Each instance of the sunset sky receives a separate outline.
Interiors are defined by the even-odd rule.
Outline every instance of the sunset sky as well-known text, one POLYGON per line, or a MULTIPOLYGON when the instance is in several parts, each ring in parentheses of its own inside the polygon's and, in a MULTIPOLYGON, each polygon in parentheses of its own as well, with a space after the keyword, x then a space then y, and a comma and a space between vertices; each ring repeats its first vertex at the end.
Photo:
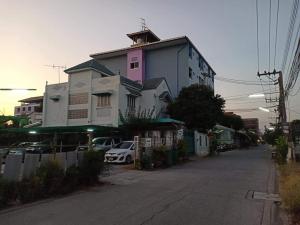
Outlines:
MULTIPOLYGON (((89 59, 89 54, 104 51, 127 47, 132 43, 126 34, 140 30, 140 17, 145 18, 147 26, 161 39, 165 39, 185 35, 189 37, 216 72, 218 76, 243 80, 257 81, 256 25, 255 0, 215 0, 203 1, 162 0, 143 1, 123 0, 118 1, 110 0, 106 1, 98 0, 54 0, 48 1, 38 0, 34 1, 0 0, 0 71, 1 83, 0 88, 37 88, 36 92, 10 92, 0 91, 0 112, 5 114, 10 115, 20 99, 43 94, 46 81, 53 83, 58 83, 58 71, 44 65, 52 64, 70 67, 89 59)), ((268 8, 269 0, 259 0, 259 24, 261 59, 261 72, 268 69, 268 8)), ((276 69, 280 69, 289 22, 292 0, 281 0, 279 19, 276 69)), ((262 92, 262 88, 258 86, 249 86, 232 84, 216 81, 215 86, 215 92, 225 97, 253 93, 262 92)), ((266 105, 263 100, 250 100, 246 98, 238 101, 229 101, 225 104, 228 109, 253 108, 266 105)), ((261 128, 272 120, 268 118, 270 114, 258 111, 249 113, 238 113, 245 117, 259 117, 261 128)), ((291 119, 300 118, 300 93, 291 99, 291 119)), ((271 55, 273 60, 274 51, 275 21, 275 15, 272 15, 271 55)), ((66 81, 67 75, 61 72, 61 80, 66 81)), ((272 2, 275 12, 277 0, 272 2)), ((298 89, 300 82, 298 81, 294 92, 298 89)))

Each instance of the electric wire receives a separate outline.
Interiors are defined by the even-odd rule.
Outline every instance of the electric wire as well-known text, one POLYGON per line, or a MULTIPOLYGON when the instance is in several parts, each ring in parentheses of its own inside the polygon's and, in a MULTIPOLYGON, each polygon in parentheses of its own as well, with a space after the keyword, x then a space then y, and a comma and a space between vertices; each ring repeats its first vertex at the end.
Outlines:
POLYGON ((284 52, 282 64, 281 69, 282 67, 282 71, 285 71, 286 63, 288 54, 290 47, 291 40, 294 29, 294 25, 296 20, 298 9, 299 4, 299 0, 294 0, 293 6, 292 8, 292 12, 290 18, 290 22, 287 37, 284 52))
POLYGON ((257 70, 259 74, 260 69, 259 58, 259 19, 258 12, 259 14, 258 7, 258 0, 256 0, 256 31, 257 47, 257 70))
POLYGON ((276 24, 275 35, 275 39, 274 54, 274 69, 275 71, 276 61, 277 45, 278 27, 278 23, 279 11, 280 4, 279 0, 277 2, 277 7, 276 20, 276 24))
POLYGON ((270 67, 271 51, 271 19, 272 5, 271 0, 269 2, 269 50, 268 48, 269 52, 268 51, 269 55, 268 60, 268 66, 270 72, 270 67))

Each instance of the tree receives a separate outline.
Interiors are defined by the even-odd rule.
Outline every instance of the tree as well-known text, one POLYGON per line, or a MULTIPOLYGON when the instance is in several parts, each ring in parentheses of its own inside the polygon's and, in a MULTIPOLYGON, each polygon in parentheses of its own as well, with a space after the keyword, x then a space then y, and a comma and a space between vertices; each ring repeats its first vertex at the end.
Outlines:
POLYGON ((232 129, 237 130, 242 130, 240 129, 244 128, 244 124, 242 118, 240 116, 233 114, 232 115, 224 114, 220 121, 219 121, 221 125, 232 128, 232 129))
POLYGON ((155 106, 151 109, 144 109, 142 110, 140 106, 137 111, 134 111, 126 110, 124 116, 120 109, 119 111, 119 115, 121 124, 120 129, 124 129, 124 133, 126 133, 130 136, 137 135, 142 135, 142 133, 146 130, 150 128, 157 119, 159 114, 155 114, 155 106))
POLYGON ((272 130, 266 129, 264 133, 263 138, 268 144, 275 145, 276 143, 276 139, 278 139, 281 135, 282 137, 283 133, 282 129, 277 126, 275 129, 276 130, 272 130))
POLYGON ((188 87, 183 88, 174 102, 168 105, 168 112, 172 118, 180 120, 184 122, 188 129, 195 129, 199 131, 206 132, 214 126, 218 120, 219 117, 220 119, 223 115, 223 111, 225 100, 219 95, 215 95, 212 89, 204 85, 195 84, 188 87))

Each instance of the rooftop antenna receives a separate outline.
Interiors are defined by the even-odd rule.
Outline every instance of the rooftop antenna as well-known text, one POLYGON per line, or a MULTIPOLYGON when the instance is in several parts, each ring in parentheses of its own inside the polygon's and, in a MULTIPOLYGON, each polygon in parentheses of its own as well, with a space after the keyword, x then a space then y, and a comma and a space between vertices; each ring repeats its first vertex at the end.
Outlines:
POLYGON ((144 31, 148 28, 146 26, 145 19, 144 18, 140 18, 141 26, 142 31, 144 31))
POLYGON ((52 67, 53 69, 57 69, 58 73, 58 80, 60 84, 60 70, 62 69, 66 69, 66 66, 54 65, 55 64, 51 65, 43 65, 47 67, 52 67))

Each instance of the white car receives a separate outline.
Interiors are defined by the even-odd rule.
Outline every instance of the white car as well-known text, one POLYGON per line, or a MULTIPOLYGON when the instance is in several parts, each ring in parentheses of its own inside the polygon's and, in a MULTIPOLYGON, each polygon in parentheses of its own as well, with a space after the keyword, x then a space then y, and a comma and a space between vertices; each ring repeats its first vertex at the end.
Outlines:
POLYGON ((117 145, 113 148, 105 153, 105 162, 118 163, 128 163, 128 164, 132 162, 134 158, 135 154, 135 149, 134 142, 132 141, 124 141, 117 145))

